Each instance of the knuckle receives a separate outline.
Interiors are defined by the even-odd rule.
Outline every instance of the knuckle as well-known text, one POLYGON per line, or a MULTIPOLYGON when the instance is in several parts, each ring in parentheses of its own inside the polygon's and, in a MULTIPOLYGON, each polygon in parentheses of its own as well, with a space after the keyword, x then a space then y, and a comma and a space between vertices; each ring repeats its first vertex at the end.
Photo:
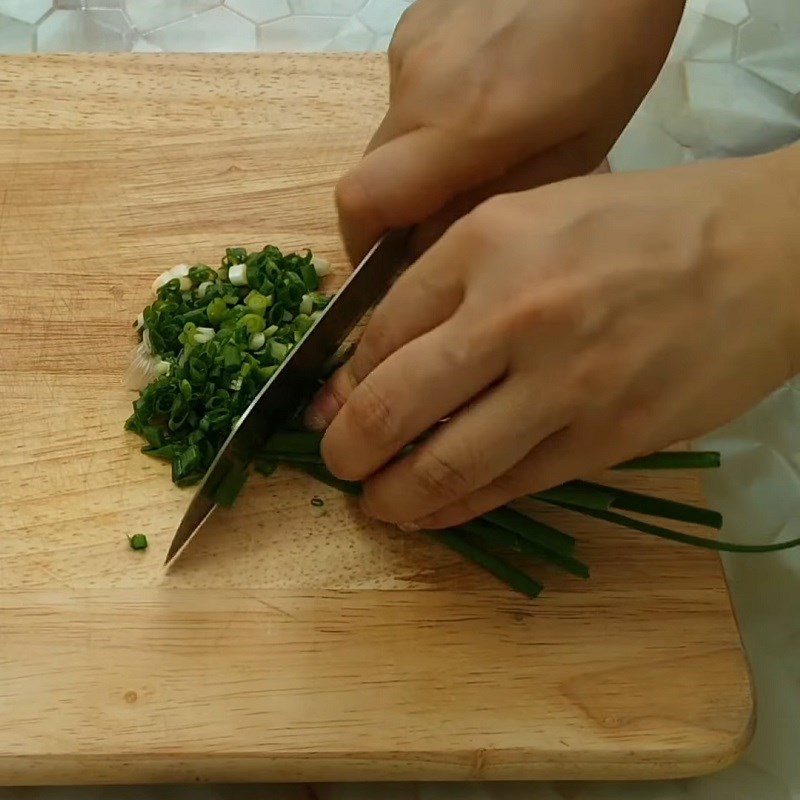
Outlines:
POLYGON ((587 319, 585 299, 581 290, 574 280, 560 281, 547 296, 539 309, 539 317, 546 324, 559 330, 566 329, 578 331, 583 327, 583 321, 587 319))
POLYGON ((497 196, 481 203, 453 226, 453 232, 458 238, 463 252, 469 252, 481 254, 496 250, 501 244, 505 236, 505 231, 509 224, 509 216, 512 212, 507 199, 502 196, 497 196))
POLYGON ((452 374, 463 374, 464 370, 470 369, 474 360, 475 351, 467 337, 460 337, 449 340, 441 349, 441 356, 445 369, 452 374))
POLYGON ((439 454, 432 450, 428 450, 416 459, 412 466, 412 475, 417 486, 421 489, 425 496, 434 497, 446 504, 460 499, 472 489, 472 482, 468 473, 472 471, 469 466, 461 466, 452 458, 439 454))
POLYGON ((407 51, 407 38, 405 34, 408 21, 408 8, 401 16, 393 34, 387 50, 387 56, 391 68, 396 70, 402 67, 407 51))
POLYGON ((502 337, 497 335, 496 328, 491 319, 473 321, 471 315, 455 327, 455 334, 451 336, 441 345, 440 352, 444 370, 453 374, 464 374, 468 371, 474 371, 477 365, 482 365, 497 358, 504 348, 502 337))
POLYGON ((396 416, 387 400, 368 375, 359 386, 359 390, 353 394, 350 410, 352 423, 361 434, 369 441, 384 443, 393 442, 397 435, 396 416))
POLYGON ((395 338, 391 324, 389 323, 379 305, 374 311, 365 328, 355 354, 355 362, 354 367, 361 379, 365 377, 383 361, 395 348, 395 338))
POLYGON ((337 370, 328 382, 328 388, 338 408, 342 409, 356 385, 356 380, 352 372, 349 364, 345 364, 344 366, 337 370))
POLYGON ((590 358, 580 359, 573 369, 570 382, 573 396, 584 397, 598 398, 605 395, 611 378, 608 367, 598 358, 590 358))
POLYGON ((562 342, 570 342, 573 347, 582 349, 584 345, 588 345, 598 332, 598 312, 593 310, 577 280, 566 277, 547 277, 546 269, 541 271, 541 278, 535 291, 527 290, 511 301, 504 316, 497 320, 497 326, 504 329, 502 334, 514 342, 518 336, 530 336, 531 331, 535 330, 552 336, 563 337, 562 342))
POLYGON ((483 73, 479 71, 473 72, 467 85, 458 108, 459 113, 456 119, 459 128, 467 133, 469 141, 476 145, 490 146, 496 144, 504 132, 501 120, 507 120, 509 115, 503 107, 503 88, 498 85, 496 73, 491 72, 483 73))
POLYGON ((395 80, 394 92, 396 97, 406 100, 415 99, 415 95, 424 87, 431 88, 431 58, 428 54, 430 46, 426 41, 409 46, 397 45, 401 52, 392 63, 393 73, 395 80))

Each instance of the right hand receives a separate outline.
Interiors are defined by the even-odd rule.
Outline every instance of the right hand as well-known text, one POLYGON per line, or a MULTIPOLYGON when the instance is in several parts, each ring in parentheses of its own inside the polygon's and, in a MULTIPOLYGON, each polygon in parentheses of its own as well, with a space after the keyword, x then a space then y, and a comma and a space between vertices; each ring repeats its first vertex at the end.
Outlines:
POLYGON ((388 229, 418 224, 433 217, 418 233, 420 248, 432 243, 450 223, 491 195, 530 188, 592 171, 601 163, 655 79, 673 39, 684 3, 678 0, 417 0, 401 18, 389 49, 390 105, 361 162, 341 178, 336 193, 343 237, 350 257, 356 263, 376 240, 388 229))

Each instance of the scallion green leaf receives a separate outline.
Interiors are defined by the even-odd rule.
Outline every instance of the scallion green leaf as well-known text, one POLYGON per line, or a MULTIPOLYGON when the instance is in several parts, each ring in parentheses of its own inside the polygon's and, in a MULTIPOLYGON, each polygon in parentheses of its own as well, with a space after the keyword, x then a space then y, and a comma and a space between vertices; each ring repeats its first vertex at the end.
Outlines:
POLYGON ((426 532, 434 539, 480 566, 506 584, 530 598, 537 598, 544 587, 538 582, 500 558, 482 548, 467 538, 468 534, 462 533, 455 530, 442 530, 426 532))
POLYGON ((661 538, 706 549, 734 553, 771 553, 794 548, 800 546, 800 538, 794 539, 772 544, 757 545, 741 544, 687 534, 662 527, 630 517, 612 512, 583 508, 566 504, 558 504, 571 511, 620 525, 620 526, 661 538))
POLYGON ((660 470, 711 469, 720 467, 721 457, 719 452, 709 451, 665 451, 633 459, 618 465, 615 469, 622 470, 660 470))

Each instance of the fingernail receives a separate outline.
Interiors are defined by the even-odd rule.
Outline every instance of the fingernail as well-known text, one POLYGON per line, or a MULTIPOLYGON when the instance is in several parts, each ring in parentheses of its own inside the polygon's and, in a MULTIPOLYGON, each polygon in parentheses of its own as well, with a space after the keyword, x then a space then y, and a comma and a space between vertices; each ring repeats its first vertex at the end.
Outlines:
POLYGON ((322 415, 310 408, 305 412, 305 425, 310 431, 321 432, 327 427, 326 422, 322 415))
POLYGON ((323 388, 316 396, 305 411, 304 420, 306 425, 310 430, 320 432, 325 430, 333 420, 338 410, 338 405, 335 398, 332 393, 323 388))
POLYGON ((416 532, 420 530, 420 525, 415 522, 407 522, 403 523, 398 523, 397 526, 400 530, 407 533, 411 533, 416 532))

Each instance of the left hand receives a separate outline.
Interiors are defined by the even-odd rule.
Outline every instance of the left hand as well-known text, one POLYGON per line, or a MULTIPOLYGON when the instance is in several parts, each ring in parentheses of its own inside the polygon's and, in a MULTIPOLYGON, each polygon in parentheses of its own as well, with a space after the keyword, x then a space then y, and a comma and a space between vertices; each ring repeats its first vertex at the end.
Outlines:
POLYGON ((800 360, 800 234, 798 230, 798 147, 767 156, 639 174, 590 176, 491 199, 459 221, 399 279, 372 316, 354 356, 318 394, 306 418, 317 429, 330 425, 323 441, 323 457, 335 476, 364 482, 363 509, 374 517, 412 527, 437 528, 457 524, 509 501, 707 431, 733 418, 797 371, 800 360), (408 455, 395 459, 402 448, 445 418, 450 418, 408 455))

